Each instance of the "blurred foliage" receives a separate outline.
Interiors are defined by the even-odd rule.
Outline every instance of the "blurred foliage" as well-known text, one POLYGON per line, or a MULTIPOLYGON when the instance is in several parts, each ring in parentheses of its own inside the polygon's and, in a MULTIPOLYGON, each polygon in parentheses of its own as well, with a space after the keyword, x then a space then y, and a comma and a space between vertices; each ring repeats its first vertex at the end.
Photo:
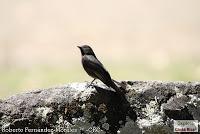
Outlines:
POLYGON ((46 88, 55 85, 73 82, 91 81, 92 79, 86 75, 78 61, 80 61, 80 52, 76 46, 86 44, 91 45, 98 57, 104 64, 114 79, 121 80, 175 80, 192 81, 200 79, 200 64, 199 60, 200 42, 200 1, 176 0, 167 1, 167 0, 140 1, 136 0, 122 1, 110 0, 112 1, 84 1, 80 0, 70 1, 39 1, 35 0, 21 1, 2 1, 0 3, 0 83, 0 98, 24 91, 27 89, 46 88))
MULTIPOLYGON (((20 68, 12 69, 0 69, 0 98, 3 98, 13 94, 21 92, 30 89, 45 88, 58 85, 59 84, 65 84, 71 82, 78 82, 91 81, 92 79, 86 74, 82 68, 81 64, 78 64, 77 66, 65 68, 61 67, 54 68, 56 67, 42 66, 34 67, 30 69, 18 69, 20 68)), ((187 61, 183 62, 177 62, 171 63, 163 68, 159 69, 155 68, 155 67, 148 64, 142 63, 130 63, 132 64, 125 63, 121 64, 117 63, 118 64, 110 63, 106 62, 105 65, 107 69, 110 73, 113 78, 117 80, 163 80, 172 81, 176 80, 181 81, 196 81, 200 80, 200 63, 197 61, 187 61)))

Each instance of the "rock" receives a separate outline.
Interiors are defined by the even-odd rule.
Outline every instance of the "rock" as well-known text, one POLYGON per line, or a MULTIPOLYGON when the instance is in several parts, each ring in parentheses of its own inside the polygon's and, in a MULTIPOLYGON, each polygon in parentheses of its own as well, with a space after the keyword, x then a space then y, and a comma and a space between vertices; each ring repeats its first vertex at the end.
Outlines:
POLYGON ((126 85, 126 91, 124 95, 120 95, 116 93, 111 89, 99 82, 88 88, 86 88, 88 83, 74 83, 47 89, 40 89, 29 92, 11 96, 4 100, 0 101, 0 132, 11 132, 15 131, 15 133, 23 131, 24 133, 45 132, 57 134, 58 133, 96 133, 103 134, 107 133, 111 134, 120 133, 124 134, 131 133, 146 133, 150 134, 159 133, 173 133, 173 120, 178 120, 182 119, 187 120, 191 119, 200 120, 200 83, 196 82, 173 82, 151 81, 122 81, 123 85, 126 85))
POLYGON ((193 117, 188 110, 187 105, 187 104, 190 100, 190 98, 184 95, 183 95, 179 97, 176 96, 169 99, 171 100, 167 100, 169 101, 161 106, 163 106, 164 113, 169 117, 176 120, 193 120, 193 117))

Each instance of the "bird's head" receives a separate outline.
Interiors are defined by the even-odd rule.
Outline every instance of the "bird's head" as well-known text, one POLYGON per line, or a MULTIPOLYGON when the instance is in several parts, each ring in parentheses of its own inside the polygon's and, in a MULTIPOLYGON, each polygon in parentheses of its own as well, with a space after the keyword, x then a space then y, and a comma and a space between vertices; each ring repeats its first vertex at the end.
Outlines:
POLYGON ((91 47, 87 45, 82 45, 84 46, 76 46, 80 49, 82 56, 87 55, 92 55, 96 57, 91 47))

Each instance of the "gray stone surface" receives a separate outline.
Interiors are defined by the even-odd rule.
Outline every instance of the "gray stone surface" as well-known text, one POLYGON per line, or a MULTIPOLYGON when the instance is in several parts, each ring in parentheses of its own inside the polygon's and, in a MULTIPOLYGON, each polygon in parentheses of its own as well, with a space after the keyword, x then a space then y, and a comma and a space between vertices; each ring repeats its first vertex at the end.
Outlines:
POLYGON ((164 134, 173 133, 173 120, 191 119, 200 120, 200 82, 173 82, 151 81, 127 81, 122 83, 126 86, 126 93, 123 95, 119 95, 99 82, 88 88, 86 88, 88 83, 74 83, 55 87, 47 89, 40 89, 11 96, 6 99, 0 101, 0 132, 34 132, 63 133, 97 133, 101 134, 108 133, 112 134, 117 133, 127 134, 132 133, 164 134))

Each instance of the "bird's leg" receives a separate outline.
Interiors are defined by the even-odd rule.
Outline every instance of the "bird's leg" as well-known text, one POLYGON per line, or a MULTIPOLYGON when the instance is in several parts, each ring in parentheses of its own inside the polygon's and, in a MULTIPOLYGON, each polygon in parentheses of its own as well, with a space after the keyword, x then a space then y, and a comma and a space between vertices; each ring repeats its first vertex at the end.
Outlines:
POLYGON ((91 86, 92 84, 96 79, 93 79, 91 83, 87 86, 87 88, 91 86))

